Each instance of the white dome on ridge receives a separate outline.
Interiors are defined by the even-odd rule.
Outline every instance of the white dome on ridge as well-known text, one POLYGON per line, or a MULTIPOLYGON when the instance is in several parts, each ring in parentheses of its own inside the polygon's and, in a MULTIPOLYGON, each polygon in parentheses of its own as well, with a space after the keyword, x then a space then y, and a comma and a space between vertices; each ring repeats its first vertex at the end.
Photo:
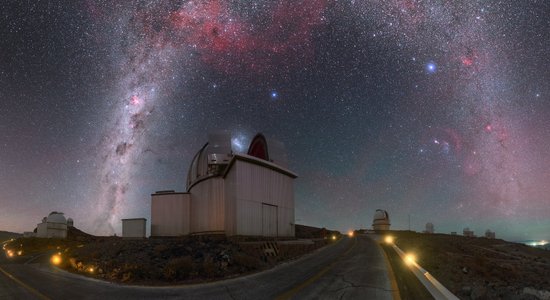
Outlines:
POLYGON ((63 213, 53 211, 55 212, 51 212, 47 218, 47 222, 50 223, 57 223, 66 224, 67 222, 66 218, 65 218, 63 213))

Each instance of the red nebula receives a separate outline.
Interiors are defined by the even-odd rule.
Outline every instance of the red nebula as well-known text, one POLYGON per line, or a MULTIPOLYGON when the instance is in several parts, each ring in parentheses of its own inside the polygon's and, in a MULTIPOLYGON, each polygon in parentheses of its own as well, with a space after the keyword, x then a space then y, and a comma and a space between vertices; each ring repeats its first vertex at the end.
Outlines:
POLYGON ((481 170, 481 162, 480 164, 481 159, 474 153, 469 154, 464 160, 463 164, 464 168, 463 169, 466 175, 472 176, 478 174, 481 170))
POLYGON ((463 57, 465 56, 461 57, 461 60, 463 64, 467 66, 471 66, 473 63, 473 59, 469 57, 463 57))
POLYGON ((130 100, 130 104, 135 105, 139 105, 141 103, 141 99, 136 95, 133 95, 130 100))
POLYGON ((460 60, 463 65, 468 67, 473 65, 475 61, 477 61, 479 57, 478 58, 478 54, 476 50, 469 48, 467 48, 465 54, 460 56, 460 60))
POLYGON ((286 70, 291 67, 297 67, 312 60, 314 52, 313 47, 313 30, 322 24, 326 1, 322 0, 299 1, 299 3, 292 1, 282 1, 274 5, 272 12, 264 26, 258 26, 249 21, 244 20, 238 15, 232 12, 227 1, 221 0, 211 0, 202 2, 185 4, 178 10, 170 14, 169 22, 173 31, 181 38, 181 42, 196 50, 203 61, 223 72, 245 74, 251 72, 255 74, 262 73, 275 69, 286 70))

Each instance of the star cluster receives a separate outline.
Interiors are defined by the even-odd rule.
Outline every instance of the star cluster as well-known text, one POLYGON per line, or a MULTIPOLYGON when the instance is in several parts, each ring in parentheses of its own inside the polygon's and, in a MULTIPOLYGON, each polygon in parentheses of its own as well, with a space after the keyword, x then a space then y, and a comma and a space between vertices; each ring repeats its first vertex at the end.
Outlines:
POLYGON ((294 185, 297 223, 343 230, 370 226, 372 215, 378 207, 389 211, 394 228, 407 228, 410 215, 413 229, 422 230, 425 223, 432 222, 440 232, 460 231, 464 226, 483 233, 488 227, 507 240, 548 238, 550 210, 550 125, 547 117, 550 112, 550 39, 549 4, 544 1, 471 1, 367 0, 253 1, 223 0, 191 1, 165 1, 1 2, 0 101, 0 214, 6 231, 29 231, 45 214, 57 209, 74 218, 77 227, 96 234, 120 233, 120 218, 149 217, 151 192, 166 189, 184 190, 186 171, 195 152, 204 144, 209 130, 230 129, 234 148, 245 149, 256 131, 278 139, 286 145, 290 169, 300 174, 294 185))

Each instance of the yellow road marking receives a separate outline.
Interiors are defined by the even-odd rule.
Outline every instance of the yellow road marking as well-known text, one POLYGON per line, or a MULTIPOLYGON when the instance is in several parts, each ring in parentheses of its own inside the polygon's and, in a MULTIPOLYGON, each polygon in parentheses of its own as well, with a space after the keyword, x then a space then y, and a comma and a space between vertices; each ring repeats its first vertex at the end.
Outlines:
POLYGON ((288 300, 296 294, 303 289, 316 281, 332 268, 341 258, 345 256, 353 249, 357 242, 355 237, 353 245, 348 248, 342 255, 337 258, 330 264, 314 275, 303 282, 277 297, 276 300, 288 300))
POLYGON ((6 276, 21 286, 26 289, 33 294, 39 298, 45 300, 52 300, 49 298, 35 289, 31 287, 23 282, 16 278, 12 275, 0 267, 0 272, 1 272, 6 276))
POLYGON ((380 244, 379 246, 379 250, 383 253, 385 259, 384 259, 388 272, 388 276, 390 281, 392 292, 392 296, 394 300, 401 300, 398 285, 397 287, 396 279, 389 261, 389 257, 387 255, 385 250, 381 248, 380 244))

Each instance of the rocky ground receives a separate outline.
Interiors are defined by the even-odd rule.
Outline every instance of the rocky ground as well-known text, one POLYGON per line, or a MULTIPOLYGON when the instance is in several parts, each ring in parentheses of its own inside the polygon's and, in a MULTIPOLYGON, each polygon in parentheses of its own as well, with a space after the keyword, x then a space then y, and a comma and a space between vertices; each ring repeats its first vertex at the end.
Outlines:
POLYGON ((13 233, 14 232, 1 231, 0 229, 0 242, 2 242, 8 240, 12 238, 17 238, 21 236, 21 234, 13 233))
POLYGON ((440 234, 423 234, 403 231, 390 233, 396 237, 396 243, 403 251, 415 253, 419 264, 438 279, 447 288, 461 299, 550 299, 550 251, 531 247, 498 239, 474 238, 440 234))
POLYGON ((47 251, 59 256, 58 266, 68 271, 113 282, 142 285, 166 285, 196 283, 235 277, 271 268, 281 262, 293 259, 333 242, 332 236, 339 233, 323 229, 297 225, 297 238, 308 238, 308 240, 278 240, 262 238, 238 237, 229 239, 224 236, 194 236, 160 239, 156 238, 129 240, 118 237, 95 237, 72 228, 66 240, 56 239, 22 238, 16 240, 7 246, 14 254, 22 249, 25 255, 47 251))

